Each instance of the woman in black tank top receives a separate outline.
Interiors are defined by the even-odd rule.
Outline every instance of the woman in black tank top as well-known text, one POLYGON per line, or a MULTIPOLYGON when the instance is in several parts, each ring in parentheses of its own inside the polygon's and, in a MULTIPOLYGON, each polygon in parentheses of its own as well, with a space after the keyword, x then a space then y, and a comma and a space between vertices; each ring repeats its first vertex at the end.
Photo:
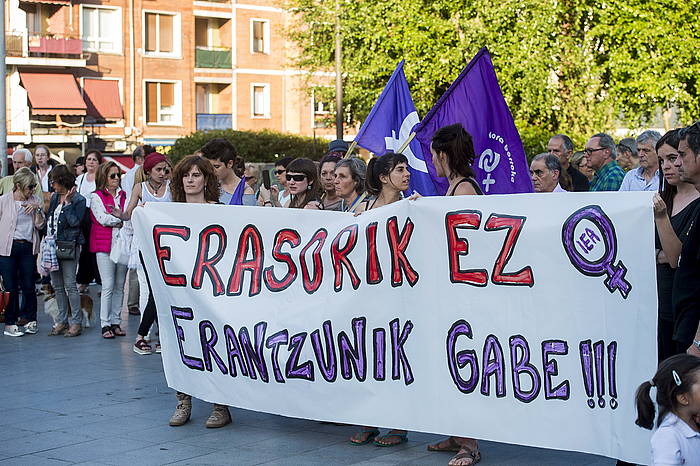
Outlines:
MULTIPOLYGON (((431 146, 432 160, 438 176, 446 177, 450 184, 446 193, 447 196, 466 195, 479 195, 483 194, 477 182, 474 178, 472 167, 475 157, 475 153, 471 136, 459 123, 441 128, 434 134, 431 146)), ((480 461, 481 456, 476 439, 460 437, 450 437, 437 443, 428 446, 428 451, 446 451, 457 452, 454 456, 447 465, 454 466, 466 466, 475 464, 480 461)))

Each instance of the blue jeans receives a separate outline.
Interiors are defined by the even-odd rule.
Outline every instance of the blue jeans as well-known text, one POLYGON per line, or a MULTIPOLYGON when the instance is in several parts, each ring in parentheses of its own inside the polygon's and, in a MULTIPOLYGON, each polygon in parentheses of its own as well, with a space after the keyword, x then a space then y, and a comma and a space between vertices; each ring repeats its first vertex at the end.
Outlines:
POLYGON ((21 317, 31 321, 37 321, 37 303, 34 276, 36 265, 32 242, 23 241, 13 241, 10 256, 0 256, 0 271, 6 290, 10 292, 10 300, 5 312, 5 325, 15 325, 17 320, 21 317), (19 292, 20 288, 23 296, 23 306, 21 310, 19 304, 19 292))

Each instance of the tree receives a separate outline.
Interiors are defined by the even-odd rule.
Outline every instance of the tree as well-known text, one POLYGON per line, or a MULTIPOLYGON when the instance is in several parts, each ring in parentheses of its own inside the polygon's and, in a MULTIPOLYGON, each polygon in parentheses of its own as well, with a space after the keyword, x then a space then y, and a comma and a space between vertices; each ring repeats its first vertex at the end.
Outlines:
MULTIPOLYGON (((390 0, 382 2, 343 1, 341 5, 345 111, 354 122, 362 122, 400 59, 406 59, 405 71, 419 115, 425 115, 481 46, 489 47, 503 92, 523 136, 541 142, 525 145, 530 153, 544 149, 548 133, 565 132, 581 143, 591 133, 623 125, 644 126, 658 110, 678 108, 684 123, 698 117, 700 106, 698 83, 700 35, 696 19, 700 10, 697 2, 670 0, 658 2, 611 0, 607 1, 541 0, 464 1, 390 0)), ((335 0, 289 0, 287 5, 296 11, 296 22, 288 32, 300 50, 295 64, 306 69, 330 69, 333 61, 333 29, 335 0)))

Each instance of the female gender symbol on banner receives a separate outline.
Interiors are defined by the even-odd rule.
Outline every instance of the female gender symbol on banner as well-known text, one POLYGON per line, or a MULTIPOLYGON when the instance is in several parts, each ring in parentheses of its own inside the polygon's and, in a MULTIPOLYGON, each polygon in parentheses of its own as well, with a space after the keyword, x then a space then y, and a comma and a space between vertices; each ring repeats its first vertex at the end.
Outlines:
POLYGON ((614 266, 617 250, 617 241, 613 224, 600 207, 596 205, 591 205, 582 208, 573 213, 565 222, 562 229, 562 239, 564 248, 572 264, 583 274, 589 276, 598 276, 607 275, 604 284, 612 294, 618 289, 623 298, 627 298, 632 286, 625 278, 627 270, 623 263, 619 261, 614 266), (585 253, 593 249, 593 245, 601 241, 605 248, 605 252, 598 260, 590 261, 578 250, 577 243, 585 253), (582 220, 587 220, 595 225, 599 231, 602 239, 591 228, 586 228, 579 238, 575 238, 576 228, 582 220))

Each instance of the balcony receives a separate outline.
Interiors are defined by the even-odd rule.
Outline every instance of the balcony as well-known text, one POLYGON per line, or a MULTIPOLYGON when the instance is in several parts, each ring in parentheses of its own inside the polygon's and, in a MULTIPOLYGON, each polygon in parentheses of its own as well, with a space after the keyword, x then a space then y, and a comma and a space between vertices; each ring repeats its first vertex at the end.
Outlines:
POLYGON ((230 129, 232 128, 232 115, 229 114, 196 113, 196 129, 199 131, 213 130, 230 129))
POLYGON ((13 31, 6 34, 6 42, 7 52, 6 65, 33 65, 37 66, 82 67, 86 66, 86 61, 83 55, 83 49, 82 40, 77 37, 58 35, 49 35, 41 36, 35 35, 29 36, 27 31, 13 31))
POLYGON ((195 67, 200 68, 232 69, 232 53, 230 48, 220 47, 209 47, 197 46, 195 49, 195 67))

